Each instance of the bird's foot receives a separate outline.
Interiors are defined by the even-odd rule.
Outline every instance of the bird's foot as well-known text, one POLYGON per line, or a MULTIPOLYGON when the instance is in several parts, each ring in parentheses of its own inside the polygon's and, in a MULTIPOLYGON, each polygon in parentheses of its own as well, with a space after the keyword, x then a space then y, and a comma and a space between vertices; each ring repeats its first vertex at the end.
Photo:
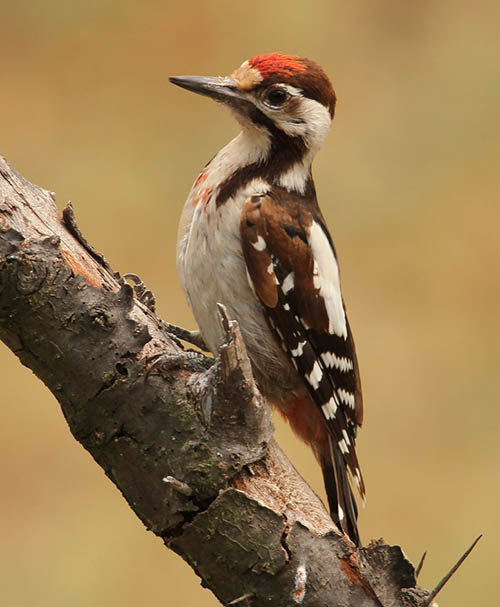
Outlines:
POLYGON ((191 331, 170 323, 162 320, 161 323, 171 335, 173 335, 177 338, 187 342, 197 347, 206 352, 210 351, 202 337, 200 331, 191 331))
MULTIPOLYGON (((133 273, 125 273, 122 278, 131 281, 135 297, 152 312, 156 314, 156 300, 152 291, 146 287, 145 283, 141 280, 139 276, 133 273)), ((191 331, 170 323, 161 319, 158 319, 167 332, 176 338, 183 340, 194 345, 204 351, 208 352, 209 350, 202 337, 199 331, 191 331)))
POLYGON ((146 364, 151 363, 144 376, 146 382, 154 372, 162 369, 166 371, 174 369, 181 369, 188 370, 192 372, 200 372, 205 371, 212 366, 214 360, 197 351, 190 350, 188 351, 175 353, 171 352, 161 352, 151 356, 146 359, 146 364))
POLYGON ((132 285, 136 299, 148 308, 151 312, 155 313, 156 301, 155 297, 152 291, 148 289, 145 284, 140 278, 139 276, 133 273, 125 273, 122 278, 126 280, 132 281, 132 285))

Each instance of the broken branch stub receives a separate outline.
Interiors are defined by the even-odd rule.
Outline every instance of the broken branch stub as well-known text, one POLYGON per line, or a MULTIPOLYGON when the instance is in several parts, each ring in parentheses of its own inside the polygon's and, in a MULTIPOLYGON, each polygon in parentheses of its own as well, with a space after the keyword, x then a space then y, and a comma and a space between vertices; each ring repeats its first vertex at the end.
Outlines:
MULTIPOLYGON (((225 339, 213 368, 207 372, 210 387, 208 404, 205 396, 199 392, 203 409, 210 415, 209 430, 214 439, 221 448, 246 465, 255 462, 263 456, 273 433, 269 408, 257 388, 252 373, 251 367, 238 323, 229 319, 225 307, 218 304, 218 316, 225 339)), ((200 378, 198 385, 204 381, 200 378)))

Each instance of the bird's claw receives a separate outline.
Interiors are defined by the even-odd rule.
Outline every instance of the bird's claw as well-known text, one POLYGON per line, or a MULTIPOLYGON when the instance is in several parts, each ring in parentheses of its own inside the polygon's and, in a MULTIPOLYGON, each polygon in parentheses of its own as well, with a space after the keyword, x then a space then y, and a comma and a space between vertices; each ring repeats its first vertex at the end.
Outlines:
MULTIPOLYGON (((174 339, 177 344, 181 345, 178 338, 194 345, 204 351, 209 351, 199 331, 191 331, 170 323, 161 319, 157 319, 161 324, 174 339)), ((153 313, 156 314, 156 300, 152 291, 148 289, 139 276, 133 273, 126 273, 121 278, 125 281, 131 281, 135 297, 153 313)))
POLYGON ((179 352, 162 352, 154 354, 146 359, 146 364, 151 363, 144 376, 144 381, 148 381, 149 377, 156 371, 161 368, 168 370, 178 368, 196 372, 205 371, 212 366, 214 360, 197 351, 190 350, 179 352))
POLYGON ((202 337, 200 331, 191 331, 162 320, 163 325, 169 333, 177 338, 185 341, 194 345, 204 351, 208 352, 209 350, 202 337))
POLYGON ((139 276, 133 273, 127 273, 122 276, 122 279, 131 281, 135 296, 138 300, 154 313, 156 305, 156 300, 153 292, 146 287, 145 283, 141 280, 139 276))

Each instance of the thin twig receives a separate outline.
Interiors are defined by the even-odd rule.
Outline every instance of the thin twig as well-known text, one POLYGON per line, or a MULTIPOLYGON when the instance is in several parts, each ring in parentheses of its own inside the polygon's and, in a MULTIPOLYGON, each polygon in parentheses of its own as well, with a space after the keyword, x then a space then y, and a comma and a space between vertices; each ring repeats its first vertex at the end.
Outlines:
POLYGON ((104 268, 113 275, 116 276, 116 275, 104 256, 100 253, 86 240, 76 222, 76 219, 73 207, 70 200, 63 210, 62 215, 63 222, 67 229, 93 258, 104 268))
POLYGON ((254 593, 247 593, 243 595, 224 605, 224 607, 229 607, 235 605, 248 598, 252 597, 254 593))
POLYGON ((188 497, 192 495, 193 491, 191 487, 187 483, 180 481, 174 477, 169 475, 162 479, 163 482, 169 484, 178 492, 188 497))
POLYGON ((427 551, 425 551, 422 556, 417 566, 415 573, 417 580, 422 569, 427 553, 427 551))
POLYGON ((472 544, 459 559, 457 562, 443 578, 437 585, 433 590, 429 596, 426 601, 421 607, 429 607, 433 601, 433 600, 442 589, 449 580, 468 556, 482 537, 481 533, 475 540, 472 544))

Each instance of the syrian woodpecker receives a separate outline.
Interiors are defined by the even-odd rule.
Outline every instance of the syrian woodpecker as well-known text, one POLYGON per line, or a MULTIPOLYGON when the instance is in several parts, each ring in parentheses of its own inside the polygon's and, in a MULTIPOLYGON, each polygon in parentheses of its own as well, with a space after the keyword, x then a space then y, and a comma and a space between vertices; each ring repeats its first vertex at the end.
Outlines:
POLYGON ((216 304, 221 302, 239 323, 257 383, 264 397, 282 413, 298 436, 310 445, 321 466, 332 518, 336 524, 356 545, 360 544, 357 523, 357 509, 351 486, 353 480, 364 500, 365 488, 355 450, 356 433, 363 416, 361 388, 354 344, 341 293, 338 264, 333 243, 317 201, 311 170, 312 160, 322 144, 333 120, 336 98, 331 83, 322 68, 309 59, 277 52, 251 57, 228 77, 179 76, 170 78, 172 83, 228 105, 243 130, 205 166, 194 184, 183 209, 178 235, 177 265, 182 285, 208 349, 217 354, 223 337, 216 315, 216 304))

